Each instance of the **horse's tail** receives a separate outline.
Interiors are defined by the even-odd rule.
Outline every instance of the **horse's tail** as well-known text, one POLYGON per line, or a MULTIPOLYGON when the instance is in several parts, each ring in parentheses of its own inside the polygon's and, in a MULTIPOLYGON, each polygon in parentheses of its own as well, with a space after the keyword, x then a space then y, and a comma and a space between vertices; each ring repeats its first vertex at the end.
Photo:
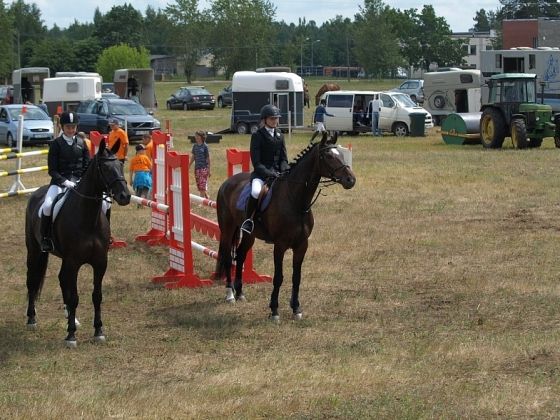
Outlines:
POLYGON ((235 258, 237 254, 237 249, 239 245, 238 236, 239 238, 239 226, 235 230, 230 243, 226 241, 220 242, 218 253, 218 257, 216 263, 216 268, 215 272, 216 278, 220 279, 225 277, 228 270, 231 270, 232 262, 235 258))

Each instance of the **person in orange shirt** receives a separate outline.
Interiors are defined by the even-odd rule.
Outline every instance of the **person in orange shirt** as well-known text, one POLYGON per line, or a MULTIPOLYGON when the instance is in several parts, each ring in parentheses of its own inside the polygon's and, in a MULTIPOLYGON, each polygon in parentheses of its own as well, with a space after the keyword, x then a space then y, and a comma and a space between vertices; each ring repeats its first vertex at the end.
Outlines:
POLYGON ((134 190, 136 195, 144 198, 148 198, 148 194, 152 187, 152 180, 151 173, 152 163, 151 159, 146 156, 144 144, 138 144, 136 147, 136 154, 130 161, 130 183, 134 190))
POLYGON ((124 163, 127 159, 128 150, 129 144, 129 140, 126 132, 119 127, 119 121, 113 118, 109 120, 109 125, 111 129, 108 138, 108 148, 111 149, 116 142, 120 139, 120 146, 116 154, 119 160, 124 163))
POLYGON ((78 137, 82 138, 88 149, 90 154, 90 157, 93 157, 95 154, 95 149, 91 141, 84 132, 78 132, 77 135, 78 137))
POLYGON ((153 160, 153 142, 151 136, 151 134, 144 134, 142 137, 142 144, 144 145, 145 149, 145 153, 149 158, 153 160))

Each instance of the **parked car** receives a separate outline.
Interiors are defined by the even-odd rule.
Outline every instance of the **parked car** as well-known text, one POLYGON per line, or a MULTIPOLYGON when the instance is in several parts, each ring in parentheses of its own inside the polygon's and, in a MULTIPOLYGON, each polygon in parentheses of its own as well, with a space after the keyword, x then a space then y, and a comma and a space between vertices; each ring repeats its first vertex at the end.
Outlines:
POLYGON ((218 105, 221 109, 229 105, 230 107, 232 104, 232 86, 231 83, 228 87, 221 90, 218 95, 218 105))
POLYGON ((11 104, 0 106, 0 143, 4 143, 11 147, 15 147, 17 142, 17 137, 19 121, 18 118, 22 113, 24 105, 26 109, 23 121, 23 145, 51 143, 54 138, 54 126, 53 122, 47 114, 40 108, 34 105, 11 104))
POLYGON ((424 103, 424 95, 423 80, 407 80, 395 88, 391 89, 391 91, 404 93, 408 94, 413 101, 420 104, 424 103))
POLYGON ((153 117, 153 111, 147 112, 143 106, 129 99, 106 98, 95 100, 80 101, 76 110, 80 118, 79 127, 80 131, 88 133, 93 130, 103 134, 110 132, 109 121, 112 118, 118 119, 120 128, 126 131, 130 140, 141 140, 143 134, 147 134, 160 129, 161 125, 159 121, 153 117))
POLYGON ((13 96, 13 87, 11 86, 3 86, 1 87, 0 88, 0 104, 11 104, 13 101, 12 94, 13 96))
POLYGON ((202 86, 197 86, 193 87, 181 87, 166 100, 167 110, 174 109, 192 110, 195 109, 205 109, 214 110, 216 103, 215 96, 212 94, 202 86))
POLYGON ((114 83, 102 83, 101 88, 102 93, 115 93, 115 88, 114 83))

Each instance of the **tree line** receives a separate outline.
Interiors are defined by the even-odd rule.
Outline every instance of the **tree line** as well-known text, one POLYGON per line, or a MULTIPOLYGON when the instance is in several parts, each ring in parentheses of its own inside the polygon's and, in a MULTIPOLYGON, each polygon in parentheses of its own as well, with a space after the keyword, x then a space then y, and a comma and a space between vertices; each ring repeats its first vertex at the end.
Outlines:
MULTIPOLYGON (((53 73, 59 71, 78 71, 97 72, 110 79, 114 68, 131 67, 144 67, 149 55, 174 55, 182 62, 189 83, 201 58, 212 53, 214 69, 223 69, 228 80, 235 71, 278 65, 295 68, 301 63, 308 65, 312 56, 315 65, 362 67, 369 76, 380 77, 395 73, 400 66, 427 70, 432 62, 441 67, 461 65, 467 52, 461 47, 467 41, 450 39, 452 32, 444 17, 437 16, 432 5, 402 10, 390 7, 381 0, 364 0, 353 19, 336 16, 318 27, 314 20, 299 19, 297 24, 275 21, 275 6, 269 0, 211 0, 207 9, 199 9, 199 0, 174 0, 164 9, 148 6, 143 13, 127 3, 121 6, 114 6, 104 15, 96 8, 92 22, 81 23, 76 19, 66 28, 46 28, 37 4, 18 0, 8 5, 0 0, 0 23, 5 35, 0 41, 0 77, 8 78, 14 69, 33 66, 50 68, 53 73)), ((504 19, 522 19, 560 16, 560 7, 555 0, 500 0, 501 6, 494 11, 478 10, 473 18, 472 32, 497 30, 494 48, 501 48, 501 24, 504 19)))

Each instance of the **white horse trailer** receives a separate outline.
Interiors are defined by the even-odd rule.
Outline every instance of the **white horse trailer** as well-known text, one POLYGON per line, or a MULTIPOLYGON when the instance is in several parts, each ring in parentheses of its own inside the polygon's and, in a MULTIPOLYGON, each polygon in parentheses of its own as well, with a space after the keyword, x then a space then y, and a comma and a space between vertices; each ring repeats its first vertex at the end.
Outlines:
POLYGON ((242 134, 252 133, 258 130, 260 121, 260 111, 264 105, 271 104, 277 106, 280 112, 280 117, 278 127, 284 131, 294 128, 304 128, 304 111, 303 82, 301 77, 294 73, 282 72, 266 72, 240 71, 233 74, 232 85, 232 105, 230 130, 242 134))

